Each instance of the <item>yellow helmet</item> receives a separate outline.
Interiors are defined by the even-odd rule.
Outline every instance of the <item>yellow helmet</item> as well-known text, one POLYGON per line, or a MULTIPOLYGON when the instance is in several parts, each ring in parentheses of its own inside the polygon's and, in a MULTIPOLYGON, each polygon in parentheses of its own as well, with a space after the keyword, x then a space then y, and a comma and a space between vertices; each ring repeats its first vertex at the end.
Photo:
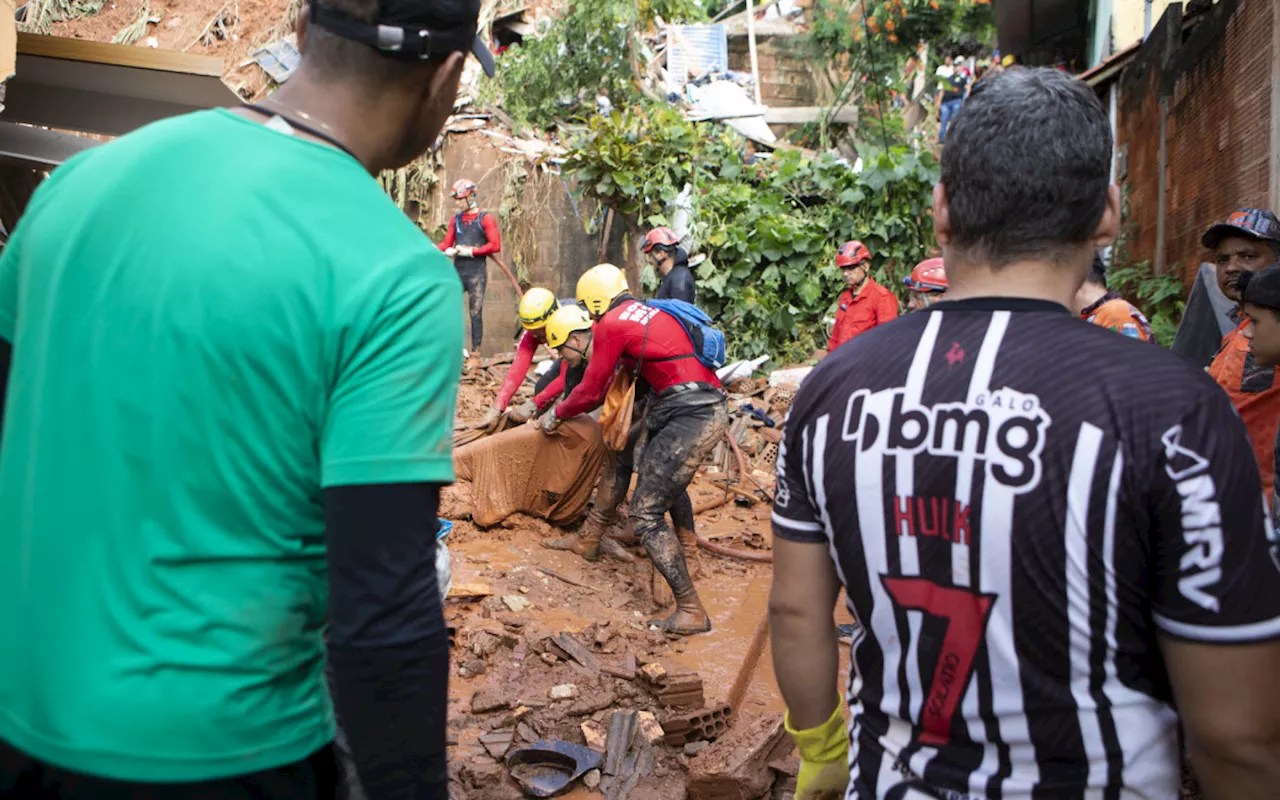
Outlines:
POLYGON ((546 323, 545 328, 547 343, 551 348, 558 348, 564 344, 572 333, 580 331, 590 331, 592 322, 587 312, 578 305, 563 306, 553 313, 546 323))
POLYGON ((601 316, 607 311, 611 303, 620 295, 630 290, 624 272, 614 265, 605 263, 591 268, 582 275, 577 284, 577 298, 592 315, 601 316))
POLYGON ((536 330, 543 327, 552 314, 559 308, 558 300, 552 292, 542 287, 534 287, 525 292, 519 304, 518 316, 522 327, 527 330, 536 330))

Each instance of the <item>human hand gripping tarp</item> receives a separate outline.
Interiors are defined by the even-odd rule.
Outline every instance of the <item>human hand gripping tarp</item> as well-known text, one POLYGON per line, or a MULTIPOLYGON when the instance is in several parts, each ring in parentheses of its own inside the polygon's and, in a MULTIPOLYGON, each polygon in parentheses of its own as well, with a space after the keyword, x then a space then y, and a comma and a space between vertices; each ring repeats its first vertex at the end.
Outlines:
POLYGON ((789 711, 785 718, 785 730, 792 735, 799 751, 801 761, 794 800, 838 800, 844 797, 849 778, 848 755, 848 738, 840 701, 829 719, 817 727, 796 731, 792 726, 789 711))

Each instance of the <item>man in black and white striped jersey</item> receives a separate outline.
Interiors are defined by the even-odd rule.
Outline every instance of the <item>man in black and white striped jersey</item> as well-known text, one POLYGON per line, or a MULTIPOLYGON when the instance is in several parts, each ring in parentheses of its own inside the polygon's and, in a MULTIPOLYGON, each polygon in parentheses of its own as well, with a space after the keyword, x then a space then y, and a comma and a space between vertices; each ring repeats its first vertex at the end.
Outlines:
POLYGON ((833 791, 850 798, 1177 797, 1179 781, 1178 718, 1207 797, 1274 798, 1280 776, 1280 574, 1270 556, 1260 478, 1243 425, 1214 381, 1170 353, 1080 322, 1068 310, 1098 248, 1115 238, 1120 214, 1119 190, 1107 183, 1112 145, 1106 114, 1089 88, 1049 69, 1004 72, 979 86, 947 135, 933 218, 951 286, 945 301, 869 332, 819 365, 803 386, 791 410, 779 463, 771 617, 775 668, 802 758, 798 799, 833 791), (842 584, 859 622, 846 698, 852 714, 846 737, 837 695, 837 640, 831 612, 842 584))

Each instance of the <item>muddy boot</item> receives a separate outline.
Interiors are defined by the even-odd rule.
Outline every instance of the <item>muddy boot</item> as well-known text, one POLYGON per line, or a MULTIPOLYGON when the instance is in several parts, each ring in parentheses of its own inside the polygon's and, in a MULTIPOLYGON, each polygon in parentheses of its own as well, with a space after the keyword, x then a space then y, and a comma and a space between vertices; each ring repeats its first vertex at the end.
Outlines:
POLYGON ((675 532, 683 550, 690 578, 695 579, 701 576, 702 570, 702 562, 695 532, 691 530, 676 528, 675 532))
POLYGON ((676 596, 676 609, 670 616, 661 620, 649 620, 649 625, 654 626, 666 632, 678 635, 690 635, 711 631, 711 622, 707 613, 701 603, 696 591, 692 589, 686 593, 676 596))
POLYGON ((572 534, 559 538, 541 541, 541 545, 549 549, 573 551, 589 562, 599 561, 600 555, 600 541, 605 526, 599 522, 589 518, 577 534, 572 534))
POLYGON ((622 544, 615 539, 609 536, 605 536, 600 539, 599 548, 601 554, 607 555, 619 561, 627 563, 634 562, 635 558, 622 544))
POLYGON ((671 606, 675 601, 675 599, 668 582, 659 570, 656 567, 651 570, 650 576, 651 590, 651 595, 655 604, 659 608, 666 608, 671 606))

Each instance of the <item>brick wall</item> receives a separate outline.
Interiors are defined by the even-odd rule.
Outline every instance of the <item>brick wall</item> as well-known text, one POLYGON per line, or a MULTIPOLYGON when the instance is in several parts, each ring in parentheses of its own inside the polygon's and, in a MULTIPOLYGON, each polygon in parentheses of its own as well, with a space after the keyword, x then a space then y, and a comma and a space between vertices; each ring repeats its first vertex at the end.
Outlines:
MULTIPOLYGON (((498 219, 504 248, 500 256, 515 271, 521 266, 532 284, 550 288, 561 297, 573 297, 579 275, 597 262, 602 231, 587 235, 583 220, 600 217, 600 209, 592 202, 577 199, 577 212, 561 178, 527 166, 516 156, 518 167, 527 171, 522 197, 528 205, 520 210, 521 231, 511 230, 511 223, 498 219), (517 256, 509 246, 517 236, 533 244, 517 256)), ((421 224, 429 231, 449 221, 456 212, 454 201, 445 193, 455 180, 466 177, 477 182, 480 208, 498 214, 512 156, 499 151, 488 137, 473 133, 449 137, 442 151, 443 165, 435 197, 421 215, 421 224)), ((484 307, 483 356, 514 350, 517 331, 517 294, 500 267, 490 258, 484 307)), ((625 225, 615 216, 605 260, 621 265, 627 261, 622 248, 625 225)), ((628 276, 633 286, 640 286, 638 269, 633 268, 628 276)))
MULTIPOLYGON (((815 79, 807 62, 792 43, 792 38, 785 36, 757 36, 757 62, 761 78, 761 90, 762 100, 765 105, 781 107, 811 106, 817 104, 817 89, 815 79)), ((746 35, 735 35, 728 38, 728 59, 730 70, 750 73, 749 45, 746 35)))
POLYGON ((1136 224, 1135 248, 1139 257, 1156 259, 1158 237, 1163 236, 1163 268, 1178 267, 1188 283, 1206 254, 1198 242, 1204 229, 1239 206, 1267 206, 1270 183, 1271 91, 1273 26, 1279 22, 1275 0, 1222 0, 1198 19, 1195 27, 1184 33, 1174 4, 1119 83, 1120 98, 1117 138, 1121 153, 1127 155, 1127 175, 1122 176, 1129 191, 1131 220, 1136 224), (1162 224, 1159 216, 1160 122, 1164 115, 1165 210, 1162 224))

